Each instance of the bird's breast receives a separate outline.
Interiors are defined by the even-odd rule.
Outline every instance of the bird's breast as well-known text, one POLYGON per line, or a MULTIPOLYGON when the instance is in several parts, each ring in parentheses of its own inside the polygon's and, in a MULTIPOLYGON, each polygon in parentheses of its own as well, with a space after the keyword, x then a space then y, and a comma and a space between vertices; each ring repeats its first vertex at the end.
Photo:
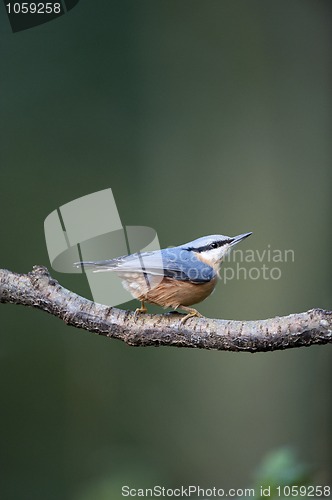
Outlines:
POLYGON ((215 287, 217 280, 217 276, 208 282, 204 283, 195 284, 188 281, 182 281, 164 277, 160 280, 154 282, 153 277, 147 282, 146 277, 136 275, 134 279, 128 276, 123 278, 123 285, 133 296, 139 300, 156 304, 165 307, 177 308, 182 305, 189 306, 201 302, 211 294, 215 287))

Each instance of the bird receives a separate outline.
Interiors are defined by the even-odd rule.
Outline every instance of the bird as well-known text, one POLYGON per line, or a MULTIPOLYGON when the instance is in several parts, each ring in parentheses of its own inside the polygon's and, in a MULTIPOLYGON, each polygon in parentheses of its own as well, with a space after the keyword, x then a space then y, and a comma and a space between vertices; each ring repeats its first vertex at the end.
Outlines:
POLYGON ((191 306, 204 300, 214 291, 217 281, 221 264, 234 246, 252 234, 252 231, 232 237, 223 235, 213 235, 201 237, 187 243, 178 246, 147 252, 139 252, 129 255, 122 256, 110 260, 90 261, 84 261, 73 263, 77 267, 90 269, 94 272, 115 272, 121 280, 124 287, 133 297, 141 302, 141 307, 136 309, 135 314, 147 312, 146 303, 155 304, 164 308, 170 308, 174 310, 181 309, 187 313, 181 320, 182 324, 192 316, 203 317, 200 313, 191 306))

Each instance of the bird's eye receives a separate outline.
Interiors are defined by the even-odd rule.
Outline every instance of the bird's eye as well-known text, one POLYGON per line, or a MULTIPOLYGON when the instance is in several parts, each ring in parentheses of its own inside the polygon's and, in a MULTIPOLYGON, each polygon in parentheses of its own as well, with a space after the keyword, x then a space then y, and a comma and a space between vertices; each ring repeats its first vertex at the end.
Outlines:
POLYGON ((218 246, 219 246, 217 242, 213 242, 215 243, 211 243, 210 248, 213 249, 218 248, 218 246))

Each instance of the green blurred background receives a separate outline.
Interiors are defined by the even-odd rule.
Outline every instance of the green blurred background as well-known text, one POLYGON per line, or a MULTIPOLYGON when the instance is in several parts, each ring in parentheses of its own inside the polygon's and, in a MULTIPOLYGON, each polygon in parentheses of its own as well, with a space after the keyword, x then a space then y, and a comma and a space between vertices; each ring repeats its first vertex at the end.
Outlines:
MULTIPOLYGON (((235 280, 218 286, 216 292, 197 308, 207 316, 249 320, 303 311, 315 307, 331 309, 331 231, 330 68, 331 2, 308 0, 273 1, 237 0, 126 0, 80 1, 75 8, 55 21, 13 35, 3 6, 1 20, 1 146, 1 190, 2 222, 0 267, 27 273, 35 263, 49 266, 43 230, 44 218, 56 208, 85 194, 112 187, 123 224, 155 227, 162 247, 179 244, 203 235, 255 232, 241 247, 262 251, 268 247, 295 250, 295 262, 281 264, 282 276, 280 280, 235 280)), ((255 469, 266 454, 285 445, 295 448, 302 460, 314 467, 316 484, 331 482, 331 365, 332 346, 253 355, 168 348, 137 349, 69 327, 57 319, 39 311, 2 304, 0 348, 1 390, 1 499, 120 500, 122 484, 138 488, 159 484, 171 487, 188 484, 234 488, 250 486, 255 469)), ((65 286, 89 298, 90 292, 83 276, 51 273, 65 286)))

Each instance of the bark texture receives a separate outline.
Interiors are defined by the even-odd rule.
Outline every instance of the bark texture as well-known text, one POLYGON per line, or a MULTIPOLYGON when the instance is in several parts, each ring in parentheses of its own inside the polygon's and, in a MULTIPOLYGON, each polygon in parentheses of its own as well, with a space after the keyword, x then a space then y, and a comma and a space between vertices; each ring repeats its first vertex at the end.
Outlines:
POLYGON ((38 308, 61 319, 69 325, 111 338, 119 339, 131 346, 169 346, 252 352, 262 352, 330 343, 332 342, 332 312, 319 309, 313 309, 302 313, 256 321, 234 321, 204 318, 190 318, 183 325, 180 321, 182 315, 169 313, 157 315, 139 314, 95 303, 66 289, 51 277, 47 269, 41 266, 35 266, 29 274, 17 274, 7 270, 0 270, 0 302, 18 304, 38 308))

